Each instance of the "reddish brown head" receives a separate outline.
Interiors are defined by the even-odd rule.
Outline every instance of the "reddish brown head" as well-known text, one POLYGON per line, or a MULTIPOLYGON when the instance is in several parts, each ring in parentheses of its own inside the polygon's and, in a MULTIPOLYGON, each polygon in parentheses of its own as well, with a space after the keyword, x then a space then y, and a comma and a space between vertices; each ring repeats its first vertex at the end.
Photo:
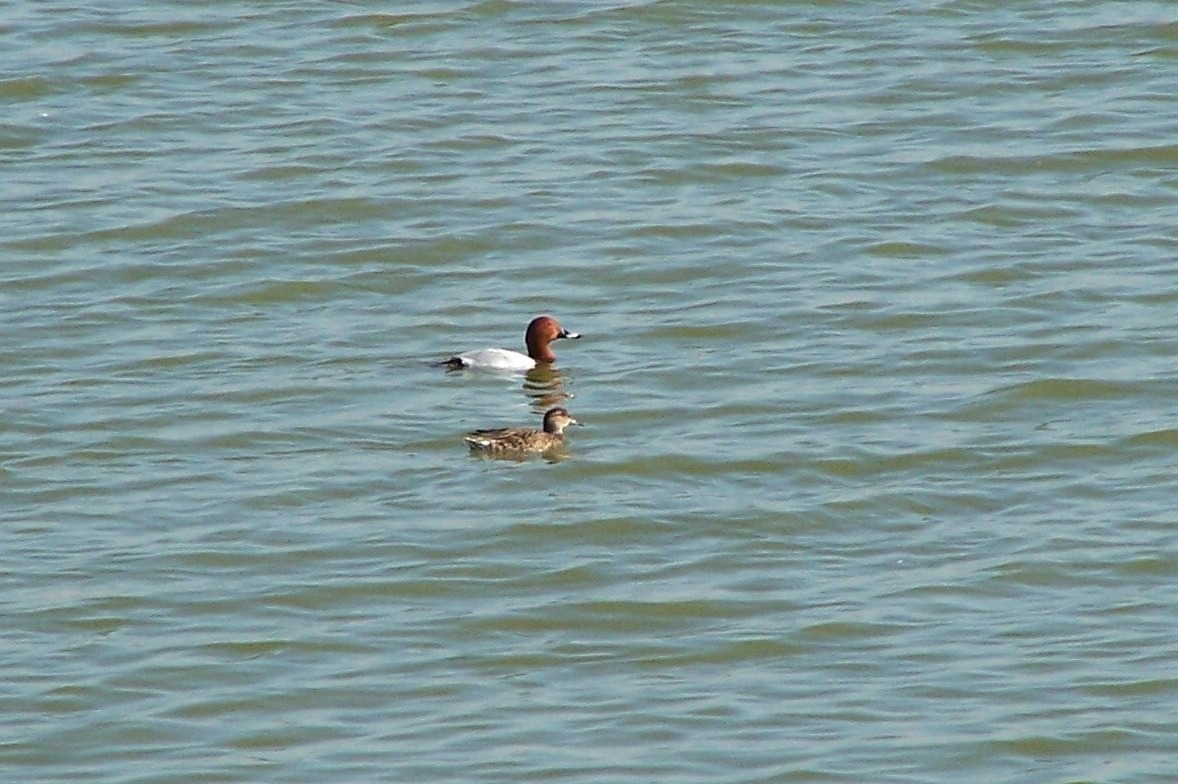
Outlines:
POLYGON ((566 330, 553 318, 549 316, 538 316, 532 320, 528 326, 525 336, 525 342, 529 356, 538 362, 550 363, 555 361, 556 357, 550 346, 553 341, 564 338, 571 339, 577 339, 582 336, 578 333, 570 332, 566 330))

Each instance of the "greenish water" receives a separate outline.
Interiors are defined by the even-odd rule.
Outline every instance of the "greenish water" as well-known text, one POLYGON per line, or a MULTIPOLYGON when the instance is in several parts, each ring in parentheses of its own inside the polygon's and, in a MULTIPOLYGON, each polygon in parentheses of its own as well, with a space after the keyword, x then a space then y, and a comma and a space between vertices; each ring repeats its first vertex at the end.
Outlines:
POLYGON ((0 580, 0 773, 12 782, 197 782, 1171 782, 1178 767, 1178 546, 1175 535, 1178 249, 1178 9, 1167 3, 781 3, 767 2, 137 3, 81 8, 23 1, 5 7, 0 82, 0 580), (525 378, 443 372, 429 364, 463 348, 521 347, 524 324, 546 311, 586 337, 558 344, 555 370, 525 378), (476 427, 532 423, 559 401, 583 421, 561 461, 472 459, 461 436, 476 427))

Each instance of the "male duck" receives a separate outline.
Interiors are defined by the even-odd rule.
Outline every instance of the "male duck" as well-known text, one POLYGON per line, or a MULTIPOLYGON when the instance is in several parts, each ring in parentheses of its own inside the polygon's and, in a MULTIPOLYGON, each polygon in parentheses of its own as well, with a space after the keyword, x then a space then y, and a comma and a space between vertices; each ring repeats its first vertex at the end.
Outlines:
POLYGON ((533 369, 539 363, 553 363, 556 358, 550 346, 553 341, 560 339, 578 339, 582 335, 564 329, 557 320, 548 315, 535 317, 529 324, 524 337, 528 354, 497 348, 490 348, 455 355, 439 364, 453 370, 465 368, 508 371, 527 371, 533 369))
POLYGON ((565 408, 557 407, 546 411, 543 420, 543 429, 519 428, 481 429, 466 435, 464 439, 473 452, 493 454, 538 452, 547 452, 561 446, 564 442, 564 429, 570 425, 580 425, 565 408))

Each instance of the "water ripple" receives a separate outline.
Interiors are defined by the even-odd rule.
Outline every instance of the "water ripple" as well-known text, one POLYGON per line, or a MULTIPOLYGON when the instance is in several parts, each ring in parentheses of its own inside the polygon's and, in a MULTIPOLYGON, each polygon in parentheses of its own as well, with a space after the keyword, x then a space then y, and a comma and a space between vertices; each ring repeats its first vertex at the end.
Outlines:
POLYGON ((1173 286, 1175 14, 1161 3, 985 6, 966 0, 914 7, 646 2, 412 2, 398 8, 211 5, 60 8, 16 0, 0 26, 9 114, 0 129, 7 201, 0 244, 0 519, 7 684, 0 763, 21 781, 639 781, 1170 781, 1174 750, 1172 477, 1175 469, 1173 286), (463 348, 520 346, 524 323, 548 311, 587 337, 561 349, 554 371, 521 379, 445 373, 429 363, 463 348), (471 460, 460 436, 489 422, 531 422, 558 399, 584 420, 560 462, 471 460))

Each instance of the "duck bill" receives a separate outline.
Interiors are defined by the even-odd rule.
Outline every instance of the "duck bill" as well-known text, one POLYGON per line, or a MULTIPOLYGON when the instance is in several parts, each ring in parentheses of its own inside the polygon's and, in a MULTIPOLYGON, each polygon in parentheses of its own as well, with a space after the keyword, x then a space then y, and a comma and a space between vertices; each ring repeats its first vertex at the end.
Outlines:
POLYGON ((566 339, 579 339, 582 337, 581 333, 572 332, 567 330, 562 330, 558 337, 566 339))

